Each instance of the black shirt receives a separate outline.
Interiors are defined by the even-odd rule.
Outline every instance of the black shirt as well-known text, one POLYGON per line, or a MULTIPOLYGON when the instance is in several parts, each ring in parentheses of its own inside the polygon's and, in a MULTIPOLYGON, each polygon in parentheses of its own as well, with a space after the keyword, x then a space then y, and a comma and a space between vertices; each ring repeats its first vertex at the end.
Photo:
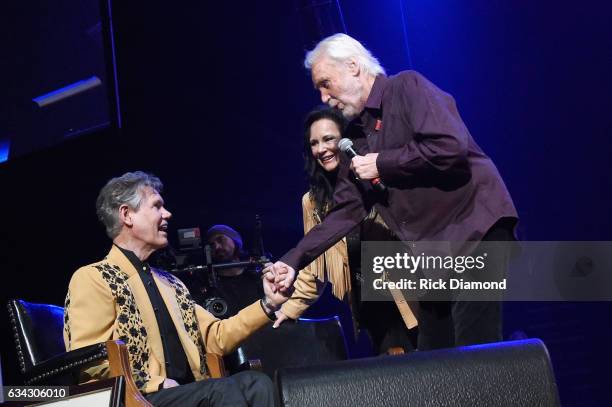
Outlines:
POLYGON ((181 384, 191 383, 195 380, 194 378, 175 326, 152 275, 150 266, 146 262, 142 262, 133 252, 117 246, 137 270, 146 290, 153 308, 159 329, 164 355, 166 371, 166 377, 174 380, 181 384))

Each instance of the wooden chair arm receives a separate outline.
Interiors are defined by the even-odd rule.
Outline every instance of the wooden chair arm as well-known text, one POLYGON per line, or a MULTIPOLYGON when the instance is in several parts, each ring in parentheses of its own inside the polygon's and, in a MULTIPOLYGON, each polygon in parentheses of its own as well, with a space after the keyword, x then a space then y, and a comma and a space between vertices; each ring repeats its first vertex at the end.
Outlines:
POLYGON ((206 353, 206 364, 211 377, 212 378, 222 378, 227 376, 227 372, 225 368, 223 357, 217 354, 211 353, 206 353))
POLYGON ((125 380, 125 407, 153 407, 139 391, 132 377, 128 354, 126 346, 122 341, 119 340, 111 341, 106 342, 109 364, 109 369, 110 377, 124 376, 125 380))
MULTIPOLYGON (((140 392, 133 380, 126 346, 121 340, 114 341, 106 341, 109 363, 109 369, 110 377, 124 376, 126 385, 125 404, 126 407, 153 407, 140 392)), ((206 362, 208 370, 212 378, 221 378, 227 376, 222 356, 211 353, 206 353, 206 362)))

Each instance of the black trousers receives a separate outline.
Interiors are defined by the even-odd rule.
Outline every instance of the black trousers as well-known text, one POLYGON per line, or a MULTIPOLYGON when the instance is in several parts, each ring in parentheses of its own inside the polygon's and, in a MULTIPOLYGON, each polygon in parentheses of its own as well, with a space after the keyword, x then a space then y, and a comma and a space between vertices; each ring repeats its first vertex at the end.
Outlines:
MULTIPOLYGON (((434 302, 420 301, 418 336, 418 350, 427 350, 485 343, 497 342, 502 340, 502 304, 497 301, 444 301, 434 302)), ((483 242, 504 242, 516 240, 513 233, 514 222, 510 220, 501 220, 492 227, 483 238, 483 242)), ((506 269, 511 254, 507 244, 501 243, 499 244, 488 244, 487 249, 489 257, 495 256, 495 263, 506 269)), ((478 255, 482 248, 478 247, 473 255, 478 255)), ((505 274, 505 269, 500 271, 505 274)))
POLYGON ((413 351, 416 347, 417 339, 417 329, 408 330, 394 301, 370 301, 359 303, 359 329, 366 329, 372 342, 373 351, 378 354, 385 354, 391 347, 401 347, 407 352, 413 351))
POLYGON ((274 387, 272 381, 263 373, 252 371, 246 371, 221 379, 209 379, 178 386, 146 395, 147 400, 155 406, 208 407, 274 407, 274 387))

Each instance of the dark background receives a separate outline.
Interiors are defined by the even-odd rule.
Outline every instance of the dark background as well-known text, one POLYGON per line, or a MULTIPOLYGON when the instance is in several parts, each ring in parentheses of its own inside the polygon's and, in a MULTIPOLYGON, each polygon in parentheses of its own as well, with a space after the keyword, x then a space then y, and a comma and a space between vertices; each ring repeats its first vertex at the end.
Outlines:
MULTIPOLYGON (((612 240, 612 197, 611 166, 612 104, 612 27, 609 23, 612 7, 603 1, 562 2, 511 0, 438 1, 408 0, 316 2, 275 0, 264 2, 116 2, 114 19, 123 130, 100 131, 0 164, 0 211, 3 220, 0 235, 1 302, 13 297, 62 305, 69 277, 78 266, 103 258, 110 244, 95 216, 94 202, 98 191, 107 179, 138 168, 155 174, 166 184, 164 195, 175 228, 227 223, 242 231, 248 243, 255 214, 263 216, 265 247, 278 257, 291 248, 302 234, 300 198, 307 187, 302 169, 301 121, 306 112, 320 102, 302 65, 304 51, 322 36, 344 30, 364 43, 391 73, 410 68, 418 70, 456 98, 461 114, 475 139, 496 163, 511 193, 521 217, 519 233, 524 240, 612 240)), ((609 401, 612 328, 610 303, 509 303, 505 305, 507 335, 543 338, 550 351, 564 405, 606 405, 609 401)), ((5 311, 0 323, 2 365, 6 383, 16 383, 19 377, 5 311)), ((16 50, 29 48, 30 37, 8 23, 1 28, 16 50)), ((10 58, 2 58, 3 79, 10 81, 10 58)), ((331 308, 319 305, 319 314, 331 308)))

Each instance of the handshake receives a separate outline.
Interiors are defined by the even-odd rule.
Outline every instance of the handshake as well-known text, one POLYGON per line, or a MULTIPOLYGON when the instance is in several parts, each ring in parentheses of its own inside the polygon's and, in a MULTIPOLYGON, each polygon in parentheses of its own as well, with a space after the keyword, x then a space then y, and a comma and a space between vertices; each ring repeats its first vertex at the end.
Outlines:
POLYGON ((269 262, 264 269, 262 274, 264 292, 266 297, 264 304, 267 312, 276 314, 276 320, 273 327, 276 328, 285 320, 289 318, 280 311, 280 306, 289 299, 293 291, 293 283, 296 276, 296 272, 293 268, 282 262, 279 261, 273 264, 269 262))

